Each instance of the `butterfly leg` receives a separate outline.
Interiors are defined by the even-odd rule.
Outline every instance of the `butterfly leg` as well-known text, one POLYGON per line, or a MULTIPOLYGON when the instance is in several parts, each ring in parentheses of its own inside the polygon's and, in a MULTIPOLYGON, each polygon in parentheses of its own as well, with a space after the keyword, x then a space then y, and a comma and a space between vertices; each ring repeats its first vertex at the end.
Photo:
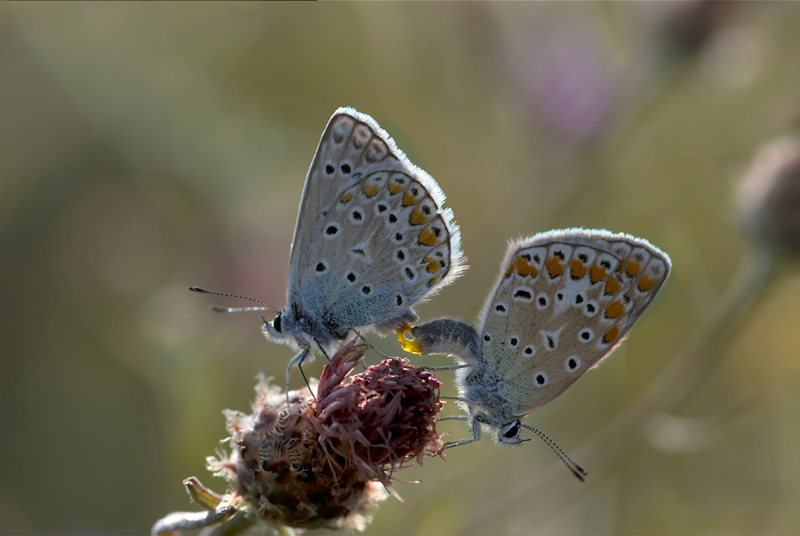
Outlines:
MULTIPOLYGON (((467 444, 478 441, 480 438, 480 429, 481 425, 477 418, 472 418, 472 426, 473 438, 467 438, 452 442, 447 443, 442 447, 442 451, 446 449, 455 447, 467 444)), ((462 420, 468 420, 468 418, 462 420)))
MULTIPOLYGON (((331 359, 321 344, 315 338, 314 341, 322 354, 325 357, 329 364, 333 365, 331 359)), ((298 366, 299 368, 299 363, 298 366)))
MULTIPOLYGON (((307 359, 310 354, 310 348, 305 348, 290 360, 287 366, 286 373, 286 387, 287 405, 288 403, 288 395, 290 388, 290 381, 291 369, 295 366, 297 366, 306 385, 310 388, 308 380, 302 368, 302 363, 307 359)), ((312 396, 315 396, 312 391, 312 396)))
POLYGON ((456 365, 436 367, 429 367, 427 366, 419 367, 426 371, 433 372, 443 371, 448 370, 455 370, 467 367, 475 366, 470 364, 464 364, 460 365, 456 365))
POLYGON ((469 421, 469 417, 465 415, 457 415, 453 416, 449 416, 440 418, 439 421, 450 420, 469 421))
POLYGON ((356 336, 369 345, 369 347, 373 350, 383 358, 386 359, 390 359, 391 357, 385 354, 372 345, 367 339, 363 337, 360 333, 353 329, 352 331, 356 334, 356 336))
POLYGON ((450 396, 440 395, 439 398, 442 399, 450 400, 454 400, 462 402, 466 404, 475 405, 479 405, 479 403, 475 401, 467 399, 460 397, 454 397, 450 396))

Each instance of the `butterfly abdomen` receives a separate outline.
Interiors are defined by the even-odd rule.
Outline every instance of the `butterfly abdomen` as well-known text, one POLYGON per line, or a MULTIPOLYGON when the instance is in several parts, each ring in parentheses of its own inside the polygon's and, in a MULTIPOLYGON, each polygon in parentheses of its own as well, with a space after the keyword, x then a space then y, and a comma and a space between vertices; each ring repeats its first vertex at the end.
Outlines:
POLYGON ((477 363, 480 358, 480 347, 477 334, 474 328, 463 322, 450 319, 441 319, 418 325, 411 329, 411 334, 421 343, 421 354, 440 354, 451 355, 466 363, 477 363))

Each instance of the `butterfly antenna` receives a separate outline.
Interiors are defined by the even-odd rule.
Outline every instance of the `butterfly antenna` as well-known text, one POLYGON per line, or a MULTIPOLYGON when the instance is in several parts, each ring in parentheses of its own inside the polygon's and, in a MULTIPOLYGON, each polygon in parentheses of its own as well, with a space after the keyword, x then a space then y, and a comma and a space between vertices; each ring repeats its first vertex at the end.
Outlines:
POLYGON ((225 293, 209 290, 194 286, 190 286, 187 288, 191 291, 203 294, 207 294, 242 299, 262 304, 264 306, 258 307, 241 307, 237 308, 223 307, 215 305, 210 306, 213 311, 222 313, 225 312, 229 313, 236 312, 261 311, 267 310, 268 311, 278 312, 278 310, 270 304, 264 301, 249 297, 235 294, 225 293))
POLYGON ((532 431, 541 438, 544 442, 548 444, 553 451, 559 458, 580 481, 585 481, 584 477, 588 475, 588 472, 571 459, 558 445, 545 434, 536 428, 522 423, 520 423, 522 427, 532 431))

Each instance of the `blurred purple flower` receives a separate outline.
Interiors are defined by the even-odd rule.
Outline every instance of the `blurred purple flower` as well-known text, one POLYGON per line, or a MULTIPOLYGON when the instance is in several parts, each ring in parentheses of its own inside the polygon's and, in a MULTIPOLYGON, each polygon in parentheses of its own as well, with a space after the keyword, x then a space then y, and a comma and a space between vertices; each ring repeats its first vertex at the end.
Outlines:
POLYGON ((534 125, 541 124, 554 131, 573 145, 581 145, 595 140, 607 127, 616 106, 617 89, 609 63, 598 43, 574 31, 562 33, 523 32, 517 31, 506 40, 505 61, 517 97, 527 119, 534 125))

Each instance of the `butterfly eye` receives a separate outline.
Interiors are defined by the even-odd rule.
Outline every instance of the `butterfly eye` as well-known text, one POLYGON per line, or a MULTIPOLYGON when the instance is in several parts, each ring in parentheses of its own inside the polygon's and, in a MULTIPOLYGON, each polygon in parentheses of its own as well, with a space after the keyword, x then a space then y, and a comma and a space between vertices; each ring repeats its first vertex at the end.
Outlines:
POLYGON ((281 321, 282 313, 280 313, 273 319, 272 324, 273 328, 279 333, 281 333, 281 321))
POLYGON ((519 435, 521 427, 520 423, 521 422, 517 421, 510 424, 508 428, 502 434, 503 438, 508 439, 514 439, 519 435))

